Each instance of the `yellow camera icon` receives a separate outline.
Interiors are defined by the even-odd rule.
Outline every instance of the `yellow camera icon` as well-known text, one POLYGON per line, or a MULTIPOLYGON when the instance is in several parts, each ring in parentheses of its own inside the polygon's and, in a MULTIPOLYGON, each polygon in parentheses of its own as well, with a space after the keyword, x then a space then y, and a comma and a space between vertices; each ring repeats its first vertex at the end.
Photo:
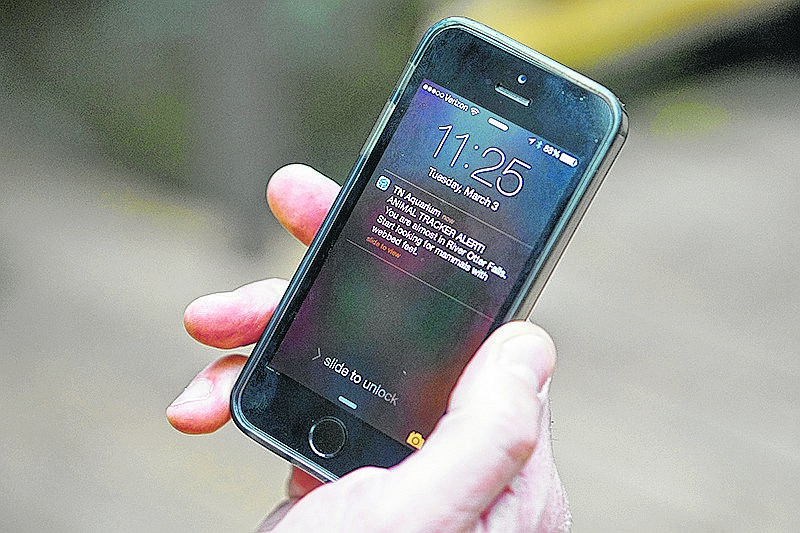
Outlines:
POLYGON ((411 431, 406 439, 406 443, 412 446, 417 449, 420 449, 423 445, 425 441, 423 437, 420 433, 415 431, 411 431))

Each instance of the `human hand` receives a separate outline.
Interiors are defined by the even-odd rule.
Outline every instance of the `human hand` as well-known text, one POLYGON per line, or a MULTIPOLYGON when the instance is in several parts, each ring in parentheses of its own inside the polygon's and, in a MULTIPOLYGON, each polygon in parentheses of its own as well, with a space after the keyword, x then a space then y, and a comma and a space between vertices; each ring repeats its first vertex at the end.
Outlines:
MULTIPOLYGON (((547 391, 555 362, 555 349, 546 332, 527 322, 515 322, 501 327, 484 343, 463 373, 451 396, 448 409, 422 449, 391 469, 363 468, 324 486, 306 473, 294 468, 289 485, 289 499, 263 521, 262 530, 289 531, 539 531, 568 531, 571 517, 552 455, 547 391)), ((191 336, 212 347, 231 348, 255 343, 285 288, 284 280, 266 280, 226 293, 204 296, 186 308, 185 325, 191 336)), ((334 183, 306 166, 294 165, 280 169, 270 181, 268 199, 271 209, 292 234, 308 245, 339 189, 334 183)), ((177 429, 189 433, 213 432, 229 420, 229 394, 246 358, 233 354, 219 359, 201 372, 167 410, 167 417, 177 429)))

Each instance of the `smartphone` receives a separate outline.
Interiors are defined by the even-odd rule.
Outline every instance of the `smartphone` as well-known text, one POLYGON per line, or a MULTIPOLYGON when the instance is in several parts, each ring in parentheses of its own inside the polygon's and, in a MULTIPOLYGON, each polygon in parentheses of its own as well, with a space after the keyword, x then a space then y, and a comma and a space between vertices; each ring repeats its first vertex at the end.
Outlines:
POLYGON ((233 420, 245 433, 280 456, 322 480, 333 480, 364 465, 391 467, 421 447, 444 412, 452 387, 477 348, 496 327, 510 320, 527 318, 547 279, 626 137, 627 117, 615 95, 597 83, 474 21, 455 17, 436 24, 424 35, 366 142, 353 169, 235 385, 231 404, 233 420))

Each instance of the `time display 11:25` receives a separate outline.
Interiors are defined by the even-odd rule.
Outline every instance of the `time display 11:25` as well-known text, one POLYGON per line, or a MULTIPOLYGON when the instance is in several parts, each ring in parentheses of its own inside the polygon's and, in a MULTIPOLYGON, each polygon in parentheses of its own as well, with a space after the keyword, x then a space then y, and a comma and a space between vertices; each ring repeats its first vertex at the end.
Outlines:
MULTIPOLYGON (((500 148, 492 146, 482 151, 481 158, 490 160, 492 164, 472 170, 470 177, 490 188, 496 188, 503 196, 512 197, 518 194, 522 189, 524 181, 521 169, 531 170, 531 165, 515 157, 506 164, 507 157, 504 151, 500 148), (493 173, 502 168, 502 171, 494 177, 493 173)), ((450 167, 455 167, 470 137, 470 133, 461 133, 452 137, 456 140, 460 141, 449 164, 450 167)), ((437 159, 449 138, 453 128, 452 124, 439 126, 438 130, 443 132, 441 140, 433 153, 433 158, 437 159)), ((479 150, 479 145, 475 144, 472 149, 479 150)), ((469 163, 464 163, 465 170, 469 167, 469 163)))

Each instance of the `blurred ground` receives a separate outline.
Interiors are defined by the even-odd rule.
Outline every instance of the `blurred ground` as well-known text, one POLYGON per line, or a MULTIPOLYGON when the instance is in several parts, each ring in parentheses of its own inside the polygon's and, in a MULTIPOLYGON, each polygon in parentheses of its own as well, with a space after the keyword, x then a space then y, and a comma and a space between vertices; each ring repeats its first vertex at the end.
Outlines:
POLYGON ((794 139, 800 113, 798 64, 762 64, 725 71, 631 105, 631 137, 542 299, 535 318, 551 330, 560 346, 560 368, 553 396, 557 454, 571 497, 580 531, 800 531, 800 514, 793 502, 800 473, 799 363, 800 337, 796 325, 800 303, 798 230, 800 226, 800 154, 794 139), (668 114, 681 119, 664 128, 668 114))
MULTIPOLYGON (((800 359, 799 314, 800 151, 795 143, 800 115, 800 69, 796 61, 764 60, 741 63, 639 93, 629 103, 631 137, 542 297, 533 318, 553 333, 560 350, 559 370, 552 389, 556 456, 572 502, 577 531, 799 531, 796 482, 800 477, 800 359)), ((262 276, 289 275, 303 250, 270 222, 268 251, 256 257, 241 255, 230 234, 236 230, 216 204, 112 166, 83 151, 66 130, 31 126, 37 113, 14 99, 0 104, 0 412, 0 529, 7 531, 249 531, 281 497, 287 467, 230 426, 205 438, 177 434, 164 419, 164 409, 191 377, 217 354, 192 342, 181 328, 182 307, 199 294, 231 288, 262 276)))
POLYGON ((274 501, 286 470, 281 461, 268 456, 231 427, 209 438, 190 439, 179 434, 165 421, 164 408, 189 379, 214 356, 186 337, 181 325, 182 308, 193 298, 271 273, 288 275, 301 248, 287 238, 273 240, 275 250, 263 261, 248 260, 231 251, 226 228, 207 203, 187 201, 140 178, 91 161, 52 157, 52 147, 33 146, 30 139, 9 138, 7 129, 3 132, 0 213, 0 343, 2 347, 0 459, 0 528, 4 531, 179 531, 250 530, 264 507, 274 501))

